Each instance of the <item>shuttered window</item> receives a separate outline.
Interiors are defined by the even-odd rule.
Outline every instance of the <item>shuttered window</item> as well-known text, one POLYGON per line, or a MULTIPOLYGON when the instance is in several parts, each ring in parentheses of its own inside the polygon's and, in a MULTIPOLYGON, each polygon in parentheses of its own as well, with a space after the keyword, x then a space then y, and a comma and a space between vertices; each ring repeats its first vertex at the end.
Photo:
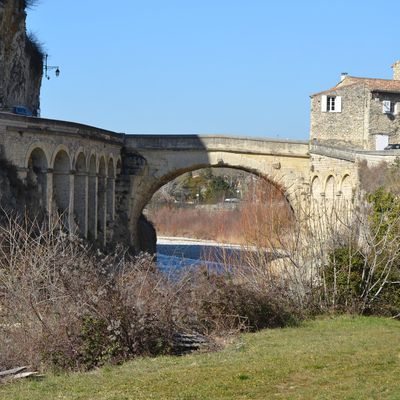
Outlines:
POLYGON ((383 100, 383 113, 390 114, 391 112, 391 101, 387 100, 383 100))
POLYGON ((341 112, 342 110, 342 105, 341 96, 332 96, 322 95, 321 98, 321 111, 324 112, 341 112))
POLYGON ((382 104, 383 104, 382 112, 386 114, 390 114, 395 115, 398 113, 399 109, 398 106, 400 104, 393 101, 387 100, 383 100, 382 104))

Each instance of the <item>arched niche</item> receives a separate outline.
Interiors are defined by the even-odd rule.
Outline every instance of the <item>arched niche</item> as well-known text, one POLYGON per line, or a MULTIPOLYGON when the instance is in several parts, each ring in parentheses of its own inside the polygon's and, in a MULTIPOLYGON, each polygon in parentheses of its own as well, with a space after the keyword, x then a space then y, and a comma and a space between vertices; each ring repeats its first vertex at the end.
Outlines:
POLYGON ((347 201, 351 200, 353 191, 352 190, 352 184, 351 179, 349 175, 345 175, 342 180, 341 184, 341 188, 342 198, 347 201))
POLYGON ((43 209, 48 210, 47 189, 47 179, 48 163, 47 158, 44 152, 41 148, 36 148, 31 151, 28 160, 27 183, 35 188, 39 199, 40 205, 43 209))
POLYGON ((107 214, 106 205, 106 179, 107 175, 106 170, 106 165, 104 157, 101 157, 99 162, 98 183, 98 213, 97 220, 98 218, 97 225, 97 236, 103 244, 105 240, 106 228, 106 212, 107 214))
POLYGON ((325 198, 328 200, 333 200, 336 193, 336 187, 335 180, 334 176, 330 175, 327 179, 326 181, 325 188, 325 198))
POLYGON ((117 160, 116 169, 116 176, 119 177, 117 176, 121 175, 122 169, 122 164, 121 159, 119 159, 117 160))
POLYGON ((312 180, 311 186, 311 190, 313 198, 318 199, 319 199, 322 191, 321 183, 321 179, 317 176, 315 176, 312 180))
POLYGON ((97 238, 97 178, 96 159, 96 155, 92 154, 89 160, 89 166, 88 189, 88 237, 93 240, 97 238))
POLYGON ((114 220, 115 204, 115 173, 114 162, 112 158, 110 158, 108 163, 107 172, 107 220, 110 221, 110 222, 114 220))
POLYGON ((59 150, 54 159, 53 170, 53 195, 58 212, 64 213, 69 210, 70 200, 70 158, 68 154, 65 150, 59 150))
POLYGON ((87 175, 86 158, 83 152, 80 152, 76 158, 75 163, 74 193, 74 211, 80 234, 85 237, 87 236, 87 186, 88 184, 87 179, 87 175))

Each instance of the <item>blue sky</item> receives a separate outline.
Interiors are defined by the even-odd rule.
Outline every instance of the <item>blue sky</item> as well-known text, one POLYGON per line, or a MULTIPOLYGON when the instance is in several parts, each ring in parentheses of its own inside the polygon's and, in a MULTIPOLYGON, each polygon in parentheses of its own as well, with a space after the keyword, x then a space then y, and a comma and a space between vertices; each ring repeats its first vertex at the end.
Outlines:
POLYGON ((28 29, 36 34, 49 54, 49 65, 60 65, 61 77, 43 81, 41 101, 42 117, 75 121, 125 133, 194 133, 308 139, 310 95, 337 84, 341 71, 356 76, 392 78, 390 65, 400 57, 399 35, 400 1, 342 0, 329 1, 313 0, 121 0, 114 2, 103 0, 40 0, 39 5, 28 12, 28 29))

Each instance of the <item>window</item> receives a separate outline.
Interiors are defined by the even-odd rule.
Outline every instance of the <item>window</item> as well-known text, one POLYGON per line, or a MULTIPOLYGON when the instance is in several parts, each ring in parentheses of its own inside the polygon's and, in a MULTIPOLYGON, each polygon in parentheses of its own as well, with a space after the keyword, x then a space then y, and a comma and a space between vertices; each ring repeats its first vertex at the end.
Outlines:
POLYGON ((383 100, 383 113, 388 114, 396 114, 397 112, 396 108, 396 103, 392 101, 388 100, 383 100))
POLYGON ((329 96, 327 98, 327 111, 330 112, 334 112, 335 110, 335 97, 329 96))
POLYGON ((321 98, 321 111, 324 112, 333 112, 337 113, 342 111, 341 108, 341 104, 342 104, 341 100, 341 96, 332 96, 322 95, 321 98))

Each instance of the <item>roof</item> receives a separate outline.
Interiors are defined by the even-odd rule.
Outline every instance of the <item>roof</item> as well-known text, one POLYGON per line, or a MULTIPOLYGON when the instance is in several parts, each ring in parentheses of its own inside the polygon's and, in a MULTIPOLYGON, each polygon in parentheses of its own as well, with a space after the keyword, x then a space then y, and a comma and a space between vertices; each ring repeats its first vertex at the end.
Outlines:
POLYGON ((344 87, 351 86, 359 84, 363 84, 372 91, 390 92, 399 93, 400 91, 400 80, 383 79, 369 78, 346 76, 344 79, 331 89, 325 90, 311 95, 311 97, 322 94, 328 93, 333 91, 344 87))

